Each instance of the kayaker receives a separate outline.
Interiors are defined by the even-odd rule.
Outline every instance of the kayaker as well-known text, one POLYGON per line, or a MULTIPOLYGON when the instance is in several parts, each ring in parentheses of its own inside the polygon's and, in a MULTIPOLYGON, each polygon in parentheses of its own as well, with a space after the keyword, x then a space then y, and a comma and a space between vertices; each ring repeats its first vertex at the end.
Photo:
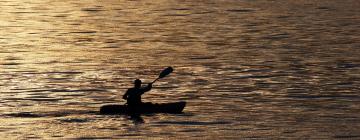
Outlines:
POLYGON ((152 87, 152 83, 149 83, 148 86, 142 88, 141 86, 142 82, 141 80, 137 79, 134 82, 134 86, 133 88, 129 88, 123 96, 123 99, 127 100, 127 105, 129 106, 133 106, 133 107, 142 105, 141 96, 143 94, 148 91, 150 91, 152 87))

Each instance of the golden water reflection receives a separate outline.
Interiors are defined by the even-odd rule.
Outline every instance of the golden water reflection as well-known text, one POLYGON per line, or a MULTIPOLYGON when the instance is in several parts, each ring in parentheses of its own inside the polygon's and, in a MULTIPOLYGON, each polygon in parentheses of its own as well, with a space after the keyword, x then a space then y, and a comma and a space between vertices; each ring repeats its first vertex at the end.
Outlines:
POLYGON ((37 139, 92 138, 99 139, 122 138, 145 139, 149 137, 164 139, 170 138, 181 139, 217 139, 262 138, 285 139, 301 138, 316 139, 359 138, 360 127, 358 114, 359 110, 359 52, 359 34, 356 30, 359 22, 359 2, 352 0, 340 3, 336 1, 238 1, 234 0, 193 2, 189 1, 133 1, 119 0, 97 1, 93 0, 83 1, 66 0, 62 1, 38 0, 29 0, 21 1, 12 0, 0 3, 0 112, 0 137, 14 139, 37 139), (147 82, 152 81, 163 68, 169 66, 174 66, 175 72, 155 84, 155 88, 148 94, 144 95, 144 102, 172 102, 183 100, 189 102, 183 114, 153 114, 141 116, 145 123, 138 122, 128 116, 105 116, 97 114, 98 108, 105 103, 125 103, 120 98, 126 88, 130 87, 133 79, 140 78, 147 82))

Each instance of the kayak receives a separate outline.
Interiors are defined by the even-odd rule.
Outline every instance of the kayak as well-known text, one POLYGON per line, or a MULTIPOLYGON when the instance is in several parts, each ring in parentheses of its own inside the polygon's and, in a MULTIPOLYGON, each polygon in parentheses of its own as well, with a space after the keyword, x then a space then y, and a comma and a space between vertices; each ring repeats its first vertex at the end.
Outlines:
POLYGON ((143 103, 142 105, 134 107, 130 107, 127 105, 121 105, 115 104, 105 105, 100 108, 100 114, 134 114, 134 113, 138 114, 157 113, 181 113, 183 110, 186 104, 186 102, 176 102, 172 103, 163 103, 159 104, 147 103, 143 103))

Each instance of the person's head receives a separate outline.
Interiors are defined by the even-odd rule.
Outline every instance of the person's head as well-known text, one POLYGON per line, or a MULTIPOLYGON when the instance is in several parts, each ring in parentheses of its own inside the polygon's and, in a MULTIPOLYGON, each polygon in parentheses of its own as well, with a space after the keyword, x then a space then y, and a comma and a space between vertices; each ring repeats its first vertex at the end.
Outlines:
POLYGON ((136 88, 140 88, 142 83, 143 82, 139 79, 136 79, 134 82, 134 87, 136 88))

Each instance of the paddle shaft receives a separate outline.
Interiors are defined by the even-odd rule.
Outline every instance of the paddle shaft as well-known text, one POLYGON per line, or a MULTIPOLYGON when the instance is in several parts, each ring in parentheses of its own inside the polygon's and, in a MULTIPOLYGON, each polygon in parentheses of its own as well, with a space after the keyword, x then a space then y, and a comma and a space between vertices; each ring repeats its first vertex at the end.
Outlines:
POLYGON ((156 82, 158 80, 162 78, 158 78, 156 79, 152 82, 150 83, 152 84, 156 82))

